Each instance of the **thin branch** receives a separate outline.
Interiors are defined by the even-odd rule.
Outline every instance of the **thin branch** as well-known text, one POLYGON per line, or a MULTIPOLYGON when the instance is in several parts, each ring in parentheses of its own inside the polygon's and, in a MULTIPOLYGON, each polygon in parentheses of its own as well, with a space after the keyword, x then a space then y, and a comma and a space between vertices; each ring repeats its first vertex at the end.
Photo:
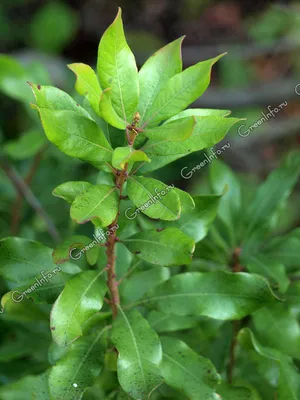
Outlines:
MULTIPOLYGON (((19 193, 13 205, 12 212, 11 231, 13 235, 17 235, 19 229, 21 213, 23 202, 24 197, 19 193)), ((48 146, 46 143, 39 151, 36 155, 34 159, 31 167, 25 179, 25 182, 29 187, 35 174, 43 157, 44 152, 48 146)))
POLYGON ((29 187, 26 184, 22 178, 15 169, 5 158, 1 158, 0 166, 4 171, 14 186, 17 192, 26 199, 28 203, 43 220, 45 223, 48 231, 50 235, 55 242, 60 242, 60 235, 52 221, 48 215, 45 211, 40 203, 29 187))

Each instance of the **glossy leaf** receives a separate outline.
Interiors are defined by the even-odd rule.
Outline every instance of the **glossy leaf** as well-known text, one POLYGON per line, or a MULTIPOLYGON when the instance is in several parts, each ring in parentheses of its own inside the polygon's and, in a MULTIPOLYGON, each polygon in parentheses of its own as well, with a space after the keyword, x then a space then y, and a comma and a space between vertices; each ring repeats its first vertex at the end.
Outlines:
POLYGON ((170 78, 155 98, 145 114, 144 119, 146 125, 155 125, 162 121, 167 119, 177 114, 184 109, 202 95, 208 87, 210 81, 211 67, 224 55, 221 55, 215 58, 200 62, 197 64, 188 68, 182 72, 177 74, 170 78))
POLYGON ((218 116, 223 117, 227 116, 231 114, 231 111, 227 110, 211 109, 204 109, 190 108, 192 109, 187 109, 168 119, 165 123, 166 124, 179 119, 186 118, 192 116, 218 116))
POLYGON ((82 160, 88 162, 97 167, 101 166, 102 164, 111 160, 112 156, 112 150, 103 133, 94 121, 90 119, 80 115, 73 111, 54 111, 47 109, 40 108, 38 109, 45 133, 49 140, 59 148, 63 152, 68 155, 82 160))
POLYGON ((120 7, 116 18, 103 35, 99 44, 97 69, 101 87, 104 89, 111 88, 111 99, 113 107, 120 118, 124 121, 131 123, 134 114, 137 110, 138 97, 139 93, 138 74, 134 56, 131 51, 126 41, 123 28, 121 13, 120 7))
POLYGON ((72 111, 83 117, 91 119, 91 117, 87 111, 82 107, 70 96, 65 92, 55 87, 49 86, 37 85, 33 83, 29 83, 34 94, 37 107, 55 111, 61 110, 64 111, 72 111))
POLYGON ((135 399, 140 399, 146 396, 163 381, 160 374, 159 365, 162 359, 162 351, 160 342, 158 336, 151 328, 146 320, 135 310, 125 313, 119 306, 119 311, 117 319, 113 322, 112 340, 119 353, 118 362, 118 377, 120 384, 125 391, 127 393, 135 399))
POLYGON ((289 399, 294 400, 298 400, 300 393, 300 383, 299 374, 296 369, 289 357, 285 356, 278 351, 274 349, 262 346, 255 337, 252 332, 248 329, 244 329, 238 334, 238 339, 242 346, 249 351, 253 350, 264 359, 271 360, 277 365, 278 372, 279 376, 277 381, 277 385, 276 391, 278 400, 284 400, 289 399))
POLYGON ((81 225, 91 220, 95 220, 100 223, 102 227, 105 227, 112 223, 117 215, 119 198, 115 187, 103 184, 99 184, 91 187, 83 193, 76 197, 71 206, 70 212, 71 218, 81 225))
POLYGON ((76 76, 76 80, 75 89, 80 95, 85 96, 90 103, 94 111, 98 114, 99 112, 99 106, 100 98, 102 91, 99 84, 98 79, 93 69, 88 65, 81 63, 68 64, 68 68, 73 71, 76 76))
POLYGON ((296 316, 295 316, 290 308, 289 310, 283 302, 282 304, 273 305, 272 307, 265 307, 257 311, 253 316, 253 322, 258 339, 267 346, 277 349, 283 353, 297 359, 300 359, 300 326, 296 316))
POLYGON ((101 276, 103 272, 93 271, 85 271, 69 280, 65 288, 55 303, 52 310, 50 321, 53 339, 60 346, 67 346, 82 335, 82 325, 93 315, 102 308, 104 295, 107 289, 104 281, 101 276))
POLYGON ((161 339, 163 350, 163 361, 161 367, 162 374, 167 384, 172 387, 181 391, 191 400, 203 400, 201 399, 215 400, 219 398, 216 393, 217 387, 221 379, 213 365, 209 360, 201 356, 195 352, 183 342, 175 338, 167 337, 162 337, 161 339))
POLYGON ((130 163, 131 165, 135 162, 140 161, 147 162, 151 162, 151 161, 143 151, 139 150, 134 150, 130 147, 119 147, 114 150, 112 160, 112 165, 116 168, 120 170, 124 168, 127 163, 130 163))
POLYGON ((181 37, 165 46, 152 55, 144 64, 139 72, 140 94, 138 109, 141 116, 141 122, 144 122, 144 118, 147 114, 150 107, 155 98, 166 84, 170 78, 182 71, 182 64, 181 47, 184 37, 181 37))
POLYGON ((150 127, 145 129, 144 134, 150 139, 161 144, 169 142, 180 142, 185 140, 189 138, 192 134, 196 124, 196 121, 194 117, 183 118, 157 127, 150 127))
POLYGON ((192 258, 192 254, 194 250, 194 241, 179 230, 174 228, 168 228, 163 230, 152 230, 141 232, 123 240, 126 247, 139 258, 144 260, 152 264, 164 266, 171 266, 191 263, 192 258))
POLYGON ((89 182, 79 181, 74 181, 72 182, 66 182, 60 185, 53 190, 52 194, 57 197, 59 197, 63 199, 70 204, 72 204, 76 197, 92 187, 92 186, 89 182))
POLYGON ((193 152, 201 150, 211 147, 222 140, 233 125, 239 121, 239 119, 231 118, 224 118, 217 116, 207 116, 205 117, 196 117, 196 125, 191 136, 187 139, 181 142, 157 143, 153 140, 149 140, 143 148, 145 152, 151 159, 151 164, 147 165, 144 164, 139 170, 140 174, 153 171, 164 166, 193 152))
POLYGON ((147 294, 142 303, 165 313, 169 313, 179 315, 202 315, 217 319, 224 320, 241 319, 247 315, 251 314, 258 309, 275 301, 275 298, 267 282, 261 277, 244 273, 233 273, 218 271, 206 273, 193 272, 176 275, 169 280, 161 284, 147 294))
POLYGON ((106 327, 98 332, 88 336, 83 337, 71 345, 66 355, 58 361, 51 371, 49 377, 49 388, 53 399, 62 400, 66 400, 81 399, 84 393, 88 387, 92 386, 96 378, 100 373, 104 365, 104 359, 106 348, 106 334, 109 327, 106 327))
POLYGON ((128 181, 127 188, 128 195, 138 209, 137 212, 141 212, 152 218, 153 218, 171 221, 178 219, 181 212, 180 200, 178 194, 174 191, 172 186, 168 186, 157 180, 149 178, 131 176, 128 181))

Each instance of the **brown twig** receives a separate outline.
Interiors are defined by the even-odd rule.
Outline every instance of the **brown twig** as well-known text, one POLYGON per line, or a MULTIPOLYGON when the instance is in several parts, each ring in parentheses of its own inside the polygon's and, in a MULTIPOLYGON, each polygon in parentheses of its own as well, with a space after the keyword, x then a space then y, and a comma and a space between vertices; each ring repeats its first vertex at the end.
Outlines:
MULTIPOLYGON (((118 283, 116 279, 115 262, 116 259, 115 254, 115 245, 119 240, 117 236, 117 229, 113 229, 113 234, 108 237, 106 244, 107 250, 106 249, 107 259, 107 284, 110 292, 111 298, 111 305, 113 317, 114 319, 117 315, 118 311, 118 304, 120 304, 120 299, 118 287, 118 283)), ((115 182, 116 186, 119 190, 119 196, 118 211, 115 219, 111 225, 109 225, 109 228, 118 227, 118 222, 120 211, 120 205, 123 198, 123 187, 128 177, 128 164, 126 164, 122 170, 117 172, 115 182)), ((136 113, 132 125, 126 128, 126 134, 129 146, 132 146, 137 135, 136 126, 139 121, 139 115, 140 114, 136 113)))
POLYGON ((52 221, 49 217, 36 197, 31 190, 18 173, 15 169, 5 158, 1 158, 0 162, 0 166, 4 171, 14 186, 17 192, 26 199, 28 203, 43 220, 45 222, 48 232, 55 242, 60 242, 60 235, 52 221))
MULTIPOLYGON (((13 235, 17 235, 19 228, 21 213, 22 206, 24 197, 19 193, 14 203, 12 208, 12 212, 11 231, 13 235)), ((26 185, 30 186, 31 183, 34 176, 43 157, 44 152, 48 146, 46 143, 39 151, 34 158, 32 165, 24 181, 25 181, 26 185)))

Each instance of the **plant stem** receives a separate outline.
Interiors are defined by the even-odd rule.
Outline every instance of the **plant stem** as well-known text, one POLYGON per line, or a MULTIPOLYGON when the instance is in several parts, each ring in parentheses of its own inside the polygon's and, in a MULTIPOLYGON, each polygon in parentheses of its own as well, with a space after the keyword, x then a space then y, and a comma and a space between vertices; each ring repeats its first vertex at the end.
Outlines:
MULTIPOLYGON (((106 244, 107 248, 106 252, 107 256, 107 273, 108 277, 107 282, 111 297, 111 306, 114 319, 117 315, 117 305, 120 304, 120 299, 118 287, 118 283, 116 279, 115 262, 116 259, 115 254, 115 244, 118 240, 117 235, 117 229, 113 230, 113 234, 109 236, 106 244)), ((127 171, 128 165, 126 164, 124 169, 117 175, 116 180, 116 185, 119 190, 119 199, 118 212, 116 217, 112 224, 108 226, 111 228, 118 225, 118 221, 120 212, 120 205, 122 197, 122 193, 124 184, 127 178, 127 171)))

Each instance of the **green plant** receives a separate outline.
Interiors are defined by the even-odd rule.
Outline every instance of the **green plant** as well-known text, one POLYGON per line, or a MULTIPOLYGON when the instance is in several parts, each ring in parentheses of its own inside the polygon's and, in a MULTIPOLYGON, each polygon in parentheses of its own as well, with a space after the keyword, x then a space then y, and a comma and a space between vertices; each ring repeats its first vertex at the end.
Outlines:
MULTIPOLYGON (((126 44, 120 10, 116 19, 103 35, 99 45, 97 74, 86 64, 72 64, 68 67, 77 74, 76 91, 85 97, 82 106, 64 92, 53 87, 30 83, 36 99, 33 108, 37 110, 48 139, 66 154, 93 165, 101 171, 97 184, 81 181, 61 183, 52 193, 70 203, 70 218, 80 225, 90 222, 93 229, 89 236, 79 233, 68 238, 53 251, 40 243, 13 237, 2 239, 0 243, 0 270, 4 285, 10 290, 2 298, 2 318, 8 333, 2 336, 1 361, 12 362, 13 368, 23 377, 15 383, 13 373, 0 370, 6 384, 0 390, 1 399, 144 399, 259 399, 260 386, 256 393, 250 373, 239 374, 245 367, 242 357, 241 368, 234 362, 239 326, 266 306, 277 308, 282 306, 266 279, 245 261, 249 272, 240 272, 242 259, 259 241, 257 232, 265 234, 273 224, 277 203, 270 195, 270 188, 260 189, 242 224, 238 223, 243 212, 238 181, 225 166, 213 163, 212 182, 215 194, 191 197, 188 193, 144 175, 188 154, 215 145, 239 119, 225 117, 230 113, 226 110, 184 109, 205 92, 209 83, 212 66, 220 57, 201 62, 183 71, 180 51, 182 38, 171 43, 153 55, 138 72, 133 55, 126 44), (19 373, 18 359, 26 356, 26 371, 19 373), (236 333, 232 339, 231 324, 233 319, 236 333), (267 209, 260 197, 269 199, 267 209), (229 357, 228 378, 224 372, 229 357), (245 223, 248 230, 244 236, 245 223), (233 375, 235 365, 238 373, 233 375)), ((248 330, 239 333, 239 338, 262 357, 262 368, 272 363, 281 371, 289 371, 293 381, 286 385, 284 375, 279 377, 277 400, 299 396, 295 371, 289 355, 277 349, 265 349, 248 330)), ((270 183, 280 200, 285 198, 297 179, 299 159, 295 155, 270 183)), ((279 280, 283 294, 289 283, 279 280)))

